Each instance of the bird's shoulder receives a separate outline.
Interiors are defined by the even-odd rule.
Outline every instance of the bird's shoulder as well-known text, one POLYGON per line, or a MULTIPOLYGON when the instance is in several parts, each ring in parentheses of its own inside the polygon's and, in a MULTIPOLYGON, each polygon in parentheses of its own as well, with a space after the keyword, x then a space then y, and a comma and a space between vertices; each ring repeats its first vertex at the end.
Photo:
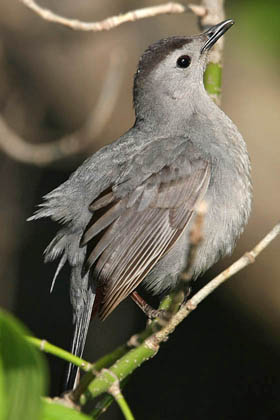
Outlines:
POLYGON ((200 150, 196 148, 190 139, 182 136, 178 137, 174 136, 162 137, 151 137, 147 136, 146 138, 140 138, 134 144, 133 150, 130 150, 125 159, 118 162, 119 166, 118 174, 114 180, 112 185, 112 189, 115 195, 120 198, 126 195, 132 191, 137 187, 150 180, 153 179, 153 183, 168 183, 189 175, 201 165, 205 166, 207 162, 207 157, 203 156, 200 150))

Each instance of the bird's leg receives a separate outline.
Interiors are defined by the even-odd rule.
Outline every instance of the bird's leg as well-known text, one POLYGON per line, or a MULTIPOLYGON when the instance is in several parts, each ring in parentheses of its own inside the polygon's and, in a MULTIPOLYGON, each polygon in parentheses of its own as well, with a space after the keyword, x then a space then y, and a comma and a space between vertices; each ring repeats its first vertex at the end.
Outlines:
POLYGON ((130 294, 131 299, 137 304, 150 320, 157 317, 161 315, 162 311, 161 310, 157 310, 155 309, 151 306, 135 291, 130 294))
POLYGON ((185 304, 189 298, 190 295, 192 291, 192 287, 188 285, 185 291, 184 292, 184 297, 183 304, 185 304))

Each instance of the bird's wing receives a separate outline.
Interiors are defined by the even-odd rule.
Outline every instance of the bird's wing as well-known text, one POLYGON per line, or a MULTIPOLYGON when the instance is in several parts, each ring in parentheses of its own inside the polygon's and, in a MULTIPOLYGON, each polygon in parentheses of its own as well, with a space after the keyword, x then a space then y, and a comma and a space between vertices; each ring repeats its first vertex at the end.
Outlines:
MULTIPOLYGON (((86 263, 86 270, 93 269, 95 282, 103 287, 103 299, 100 309, 100 319, 105 319, 121 301, 127 297, 140 283, 163 255, 169 251, 186 227, 198 203, 204 195, 209 185, 211 170, 209 162, 200 158, 196 158, 191 161, 182 157, 180 162, 174 162, 149 176, 141 183, 132 190, 122 197, 118 197, 119 191, 116 186, 104 195, 98 198, 91 204, 90 209, 95 212, 91 224, 84 233, 81 244, 90 246, 91 241, 96 244, 89 253, 86 263)), ((127 191, 128 187, 124 185, 127 180, 118 186, 127 191)))

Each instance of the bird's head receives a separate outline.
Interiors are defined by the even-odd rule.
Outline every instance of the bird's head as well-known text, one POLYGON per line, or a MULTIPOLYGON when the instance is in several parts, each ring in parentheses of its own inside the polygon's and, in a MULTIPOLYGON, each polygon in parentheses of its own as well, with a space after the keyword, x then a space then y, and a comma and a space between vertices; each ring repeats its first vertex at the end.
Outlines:
POLYGON ((233 20, 226 20, 210 28, 202 34, 190 37, 178 36, 163 39, 151 45, 144 53, 140 59, 138 69, 135 75, 134 86, 134 104, 137 118, 146 119, 153 115, 162 114, 163 118, 171 112, 171 108, 177 108, 177 104, 180 103, 184 106, 185 101, 190 101, 203 87, 203 75, 207 62, 208 53, 211 48, 216 42, 233 24, 233 20))

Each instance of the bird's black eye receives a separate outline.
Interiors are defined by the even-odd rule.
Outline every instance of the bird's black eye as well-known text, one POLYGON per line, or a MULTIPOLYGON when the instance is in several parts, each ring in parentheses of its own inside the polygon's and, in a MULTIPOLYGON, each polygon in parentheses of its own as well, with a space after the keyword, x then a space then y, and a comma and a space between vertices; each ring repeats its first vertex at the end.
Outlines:
POLYGON ((177 67, 183 68, 187 68, 190 65, 191 61, 191 57, 187 55, 184 55, 180 56, 177 60, 177 67))

